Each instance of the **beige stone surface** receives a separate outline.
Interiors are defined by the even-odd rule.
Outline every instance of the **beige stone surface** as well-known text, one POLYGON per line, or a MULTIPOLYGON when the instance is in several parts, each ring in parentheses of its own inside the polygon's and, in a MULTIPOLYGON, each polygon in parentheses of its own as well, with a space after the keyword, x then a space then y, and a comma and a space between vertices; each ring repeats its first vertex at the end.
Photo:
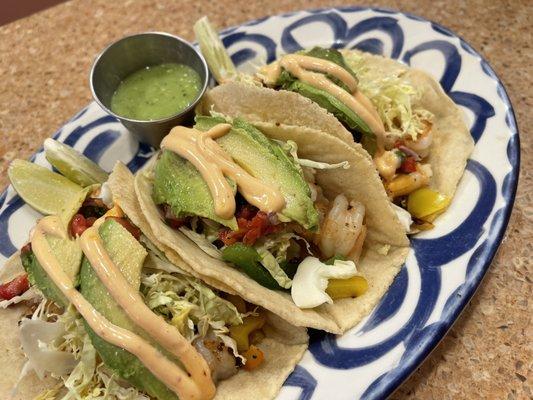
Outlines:
MULTIPOLYGON (((463 399, 467 398, 524 399, 532 398, 531 384, 533 352, 532 348, 531 263, 533 237, 532 220, 533 181, 531 171, 533 164, 531 144, 533 65, 532 36, 533 2, 529 0, 515 1, 458 1, 419 0, 415 1, 367 1, 366 5, 377 5, 415 13, 449 27, 464 38, 486 57, 504 82, 515 107, 522 139, 522 168, 516 203, 505 239, 480 289, 450 332, 428 359, 393 395, 393 399, 463 399)), ((0 28, 0 187, 7 185, 6 168, 12 159, 29 157, 61 124, 89 102, 88 72, 94 56, 108 43, 127 34, 147 30, 167 31, 192 39, 191 23, 206 13, 221 28, 269 14, 295 10, 353 3, 345 2, 271 0, 267 2, 250 0, 239 1, 221 0, 215 2, 174 0, 160 1, 105 1, 72 1, 0 28)))

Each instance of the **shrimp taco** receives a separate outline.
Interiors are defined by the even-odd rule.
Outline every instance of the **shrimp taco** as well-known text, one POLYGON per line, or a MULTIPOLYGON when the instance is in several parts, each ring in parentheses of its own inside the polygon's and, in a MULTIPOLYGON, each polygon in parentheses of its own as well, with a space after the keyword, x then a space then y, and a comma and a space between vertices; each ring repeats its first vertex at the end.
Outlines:
POLYGON ((339 139, 313 129, 270 129, 263 132, 241 118, 231 118, 218 114, 214 116, 198 116, 194 128, 176 127, 161 142, 162 151, 135 179, 135 189, 146 220, 160 243, 174 250, 203 279, 216 287, 229 288, 246 300, 271 311, 292 324, 340 333, 352 327, 368 313, 385 292, 404 262, 409 244, 403 227, 396 216, 369 159, 339 139))
POLYGON ((267 399, 274 397, 307 348, 307 335, 305 329, 292 326, 273 314, 235 295, 217 290, 198 279, 190 268, 171 249, 160 244, 141 212, 134 190, 133 176, 124 165, 118 163, 105 185, 94 185, 82 190, 80 198, 61 214, 45 216, 37 222, 26 245, 8 261, 5 270, 12 276, 6 284, 0 286, 1 307, 21 303, 0 313, 4 334, 0 343, 2 365, 9 365, 0 378, 0 391, 6 395, 15 385, 13 399, 94 399, 238 399, 250 396, 267 399), (18 367, 23 365, 17 384, 18 367), (12 351, 22 344, 22 352, 12 351))
POLYGON ((253 76, 238 74, 228 57, 223 57, 224 49, 207 20, 201 19, 195 26, 197 38, 215 76, 221 84, 208 93, 203 104, 203 112, 214 110, 233 117, 243 117, 261 129, 290 129, 294 127, 316 129, 332 135, 354 146, 356 151, 367 152, 372 158, 390 198, 399 208, 398 213, 413 232, 423 229, 430 229, 435 218, 447 208, 465 168, 467 159, 472 152, 474 143, 460 110, 432 77, 422 71, 412 69, 396 61, 356 50, 340 50, 318 47, 282 56, 271 64, 261 67, 253 76))

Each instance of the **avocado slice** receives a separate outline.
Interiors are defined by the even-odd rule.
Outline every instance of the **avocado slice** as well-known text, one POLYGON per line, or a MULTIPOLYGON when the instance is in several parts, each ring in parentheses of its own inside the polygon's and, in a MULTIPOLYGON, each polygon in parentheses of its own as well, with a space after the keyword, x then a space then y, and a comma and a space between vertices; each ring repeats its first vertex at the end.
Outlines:
MULTIPOLYGON (((217 139, 217 143, 231 156, 236 163, 250 174, 265 183, 279 188, 285 199, 285 208, 281 211, 282 215, 301 224, 306 229, 314 230, 318 228, 318 214, 313 203, 309 186, 305 180, 299 166, 283 149, 279 144, 269 139, 259 130, 242 119, 237 118, 233 120, 233 127, 229 133, 217 139)), ((195 128, 205 131, 225 120, 217 117, 197 117, 195 128)))
MULTIPOLYGON (((350 130, 361 135, 355 139, 361 142, 364 148, 372 155, 376 152, 376 140, 375 135, 364 121, 355 112, 329 93, 321 89, 316 88, 295 78, 288 71, 284 70, 275 85, 282 89, 298 93, 303 96, 308 98, 331 113, 350 130)), ((341 53, 335 49, 328 49, 315 47, 310 50, 301 53, 301 54, 323 59, 333 62, 345 69, 356 78, 355 74, 345 61, 341 53)), ((325 75, 335 84, 348 91, 348 88, 338 79, 329 75, 325 75)))
MULTIPOLYGON (((152 374, 141 362, 137 357, 123 349, 110 344, 101 338, 85 322, 85 328, 95 348, 106 365, 118 375, 149 395, 160 400, 178 400, 177 396, 152 374)), ((120 269, 127 280, 134 289, 139 290, 141 271, 147 253, 143 246, 124 228, 118 223, 112 219, 108 219, 99 227, 99 232, 106 250, 113 261, 120 269)), ((80 291, 93 307, 112 323, 136 333, 148 340, 146 333, 142 332, 128 317, 122 309, 113 299, 91 266, 88 260, 84 258, 80 273, 80 291)))
MULTIPOLYGON (((44 296, 63 307, 67 307, 69 302, 52 280, 50 280, 47 274, 38 261, 33 252, 30 251, 21 253, 21 260, 24 268, 28 274, 28 278, 31 284, 37 286, 44 296)), ((76 285, 78 281, 78 275, 82 258, 82 252, 76 241, 67 239, 63 239, 47 235, 46 239, 63 270, 76 285)))
MULTIPOLYGON (((331 48, 324 48, 316 46, 311 49, 303 52, 302 54, 312 57, 318 58, 333 62, 341 67, 347 71, 357 80, 357 77, 354 71, 349 67, 344 58, 342 54, 337 49, 331 48)), ((349 89, 342 81, 335 77, 328 74, 325 75, 336 84, 344 89, 344 90, 349 91, 349 89)))
MULTIPOLYGON (((210 219, 228 227, 233 230, 237 230, 238 226, 235 217, 231 219, 223 219, 215 215, 214 202, 207 184, 202 177, 200 173, 191 163, 172 152, 164 149, 154 169, 154 182, 152 196, 156 205, 169 204, 174 215, 179 218, 186 216, 195 215, 210 219)), ((231 181, 230 183, 236 190, 235 184, 231 181)))

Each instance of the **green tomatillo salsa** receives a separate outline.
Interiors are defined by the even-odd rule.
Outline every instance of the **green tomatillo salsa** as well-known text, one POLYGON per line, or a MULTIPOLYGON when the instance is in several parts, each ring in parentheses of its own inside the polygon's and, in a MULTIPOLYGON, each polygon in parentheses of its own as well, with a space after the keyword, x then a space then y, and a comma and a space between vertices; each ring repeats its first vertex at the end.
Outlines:
POLYGON ((201 89, 201 80, 199 74, 187 65, 175 63, 166 63, 147 67, 128 75, 120 84, 111 99, 111 111, 123 117, 139 120, 154 120, 169 117, 181 111, 191 104, 196 98, 201 89))

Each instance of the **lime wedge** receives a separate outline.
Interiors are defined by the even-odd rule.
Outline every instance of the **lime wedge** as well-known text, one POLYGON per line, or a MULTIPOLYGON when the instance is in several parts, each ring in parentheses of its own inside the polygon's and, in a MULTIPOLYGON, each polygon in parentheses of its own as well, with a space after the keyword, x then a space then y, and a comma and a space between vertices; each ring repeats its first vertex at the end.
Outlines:
POLYGON ((74 149, 64 144, 50 138, 45 140, 44 144, 45 154, 47 159, 59 172, 72 181, 84 187, 94 184, 105 182, 108 178, 108 174, 95 163, 74 149))
POLYGON ((8 169, 8 176, 12 185, 25 202, 36 210, 44 214, 61 214, 65 209, 70 208, 70 203, 79 197, 82 187, 59 174, 53 172, 43 167, 24 160, 17 159, 12 162, 8 169))

